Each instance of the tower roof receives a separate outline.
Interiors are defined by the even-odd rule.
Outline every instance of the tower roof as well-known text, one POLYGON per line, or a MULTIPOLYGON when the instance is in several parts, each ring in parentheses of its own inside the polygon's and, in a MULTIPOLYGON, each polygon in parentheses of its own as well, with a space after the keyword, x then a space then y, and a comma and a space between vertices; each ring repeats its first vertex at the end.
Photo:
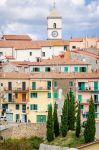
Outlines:
POLYGON ((53 8, 48 17, 49 18, 55 18, 58 17, 56 18, 61 18, 60 14, 56 8, 53 8))

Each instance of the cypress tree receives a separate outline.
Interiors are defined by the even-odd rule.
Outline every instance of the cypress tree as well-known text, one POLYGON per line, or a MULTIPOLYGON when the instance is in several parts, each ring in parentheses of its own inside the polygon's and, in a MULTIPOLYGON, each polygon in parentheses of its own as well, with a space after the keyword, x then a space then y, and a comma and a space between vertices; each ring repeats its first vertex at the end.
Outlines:
POLYGON ((50 105, 50 107, 48 111, 47 125, 47 139, 50 143, 54 138, 54 131, 53 122, 52 109, 52 105, 50 105))
POLYGON ((94 104, 92 97, 91 98, 89 104, 89 111, 87 121, 84 132, 85 143, 92 142, 93 140, 94 142, 96 129, 95 124, 95 117, 94 104))
POLYGON ((54 123, 54 131, 55 137, 59 136, 59 124, 57 114, 57 104, 55 102, 54 107, 53 119, 54 123))
POLYGON ((75 98, 73 93, 71 89, 68 95, 68 104, 69 102, 68 107, 68 129, 70 130, 74 130, 75 120, 75 98))
POLYGON ((68 99, 66 98, 64 102, 63 109, 62 110, 61 123, 61 132, 63 137, 65 137, 67 135, 68 127, 68 99))
POLYGON ((79 137, 81 129, 81 124, 80 111, 80 102, 78 105, 77 115, 76 122, 76 137, 79 137))

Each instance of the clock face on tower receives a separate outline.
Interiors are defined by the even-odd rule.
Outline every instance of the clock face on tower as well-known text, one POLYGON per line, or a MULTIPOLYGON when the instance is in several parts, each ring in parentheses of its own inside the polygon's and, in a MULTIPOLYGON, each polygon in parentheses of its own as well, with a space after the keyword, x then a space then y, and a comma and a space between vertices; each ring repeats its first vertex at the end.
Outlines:
POLYGON ((57 37, 58 36, 58 32, 57 31, 53 31, 52 34, 53 37, 57 37))

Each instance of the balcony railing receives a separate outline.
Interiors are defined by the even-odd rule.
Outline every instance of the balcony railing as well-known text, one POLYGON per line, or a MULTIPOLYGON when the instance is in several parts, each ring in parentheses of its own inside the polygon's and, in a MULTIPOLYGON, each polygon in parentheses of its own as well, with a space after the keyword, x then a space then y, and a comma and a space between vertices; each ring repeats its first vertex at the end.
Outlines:
POLYGON ((22 110, 22 113, 26 113, 26 110, 22 110))
POLYGON ((47 91, 51 90, 51 87, 39 87, 37 88, 32 88, 29 90, 34 91, 47 91))
POLYGON ((91 91, 94 92, 94 91, 97 92, 99 91, 99 89, 95 89, 92 87, 86 87, 84 88, 78 87, 78 91, 91 92, 91 91))
POLYGON ((24 89, 22 88, 16 88, 18 87, 10 89, 8 87, 4 87, 4 91, 11 91, 20 92, 24 92, 29 91, 29 88, 24 89))

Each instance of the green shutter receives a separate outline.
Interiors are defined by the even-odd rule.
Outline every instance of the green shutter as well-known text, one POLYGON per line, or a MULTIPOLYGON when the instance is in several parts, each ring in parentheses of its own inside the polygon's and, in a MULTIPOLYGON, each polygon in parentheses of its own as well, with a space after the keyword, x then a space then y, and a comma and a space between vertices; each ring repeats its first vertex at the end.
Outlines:
POLYGON ((30 98, 32 98, 32 93, 30 93, 30 98))
POLYGON ((34 110, 38 110, 38 105, 36 104, 34 104, 34 110))
POLYGON ((33 105, 31 103, 30 105, 30 110, 34 109, 33 108, 33 105))
POLYGON ((94 109, 96 113, 97 111, 97 105, 94 105, 94 109))
POLYGON ((81 82, 81 90, 85 90, 85 82, 81 82))
POLYGON ((48 81, 47 84, 47 88, 50 89, 51 89, 51 81, 48 81))
POLYGON ((56 92, 54 92, 54 98, 57 99, 58 97, 58 93, 56 92))
POLYGON ((81 104, 82 100, 82 95, 78 95, 78 102, 80 102, 81 104))
POLYGON ((68 67, 64 67, 64 72, 68 72, 68 67))
POLYGON ((54 87, 57 87, 58 85, 58 81, 54 81, 54 87))
POLYGON ((49 91, 48 96, 48 98, 51 98, 51 93, 49 91))
POLYGON ((98 82, 94 82, 94 90, 98 90, 98 82))
POLYGON ((48 104, 48 111, 50 109, 51 105, 52 104, 48 104))
POLYGON ((35 70, 33 66, 32 71, 33 73, 35 70))
POLYGON ((32 82, 32 90, 35 90, 36 88, 36 82, 32 82))
POLYGON ((41 123, 46 122, 46 115, 37 115, 37 123, 41 123))
POLYGON ((78 67, 76 65, 74 68, 74 72, 78 72, 78 67))
POLYGON ((38 72, 40 72, 40 68, 38 68, 38 72))
POLYGON ((45 68, 45 72, 48 72, 48 68, 46 66, 45 68))

